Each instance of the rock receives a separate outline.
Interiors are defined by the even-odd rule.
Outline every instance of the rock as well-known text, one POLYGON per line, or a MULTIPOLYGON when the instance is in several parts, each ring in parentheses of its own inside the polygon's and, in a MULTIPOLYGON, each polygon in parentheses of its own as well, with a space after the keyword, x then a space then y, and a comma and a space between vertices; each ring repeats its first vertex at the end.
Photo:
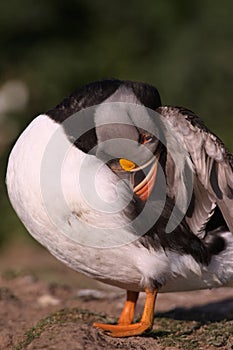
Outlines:
POLYGON ((38 304, 43 307, 46 307, 51 305, 55 306, 53 305, 58 305, 60 302, 60 300, 54 297, 49 294, 45 294, 43 295, 37 299, 38 304))

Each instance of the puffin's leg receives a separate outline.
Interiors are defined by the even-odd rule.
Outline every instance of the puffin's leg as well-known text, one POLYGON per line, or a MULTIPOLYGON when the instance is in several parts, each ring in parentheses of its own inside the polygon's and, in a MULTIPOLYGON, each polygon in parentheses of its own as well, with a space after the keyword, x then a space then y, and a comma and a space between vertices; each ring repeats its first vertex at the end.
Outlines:
POLYGON ((132 323, 133 321, 136 304, 138 297, 139 293, 138 292, 130 291, 127 290, 127 298, 122 312, 120 317, 118 321, 118 325, 128 325, 132 323))
POLYGON ((151 292, 147 289, 145 290, 146 294, 146 299, 143 314, 141 319, 139 323, 124 325, 126 324, 119 324, 115 325, 107 324, 94 323, 93 326, 97 328, 99 328, 105 332, 103 333, 113 337, 125 337, 139 335, 148 330, 152 329, 154 317, 154 310, 155 302, 158 290, 156 289, 155 291, 151 292))

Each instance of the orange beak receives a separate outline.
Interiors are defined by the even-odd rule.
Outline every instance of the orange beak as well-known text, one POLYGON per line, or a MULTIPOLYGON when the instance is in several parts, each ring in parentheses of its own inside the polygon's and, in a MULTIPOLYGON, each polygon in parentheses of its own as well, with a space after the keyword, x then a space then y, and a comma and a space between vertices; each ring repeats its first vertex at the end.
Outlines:
MULTIPOLYGON (((149 197, 153 189, 155 183, 157 171, 158 161, 158 159, 156 159, 149 172, 145 178, 136 186, 135 186, 133 190, 135 194, 139 196, 142 201, 146 201, 149 197)), ((126 171, 134 173, 136 171, 145 168, 145 166, 142 167, 144 168, 139 168, 131 161, 124 159, 120 159, 120 164, 122 168, 126 171)), ((147 166, 148 162, 146 165, 147 166)))
POLYGON ((134 193, 135 193, 139 196, 142 201, 146 201, 149 197, 151 193, 154 186, 157 172, 157 162, 155 162, 151 168, 147 176, 145 177, 143 181, 138 184, 134 189, 134 193))

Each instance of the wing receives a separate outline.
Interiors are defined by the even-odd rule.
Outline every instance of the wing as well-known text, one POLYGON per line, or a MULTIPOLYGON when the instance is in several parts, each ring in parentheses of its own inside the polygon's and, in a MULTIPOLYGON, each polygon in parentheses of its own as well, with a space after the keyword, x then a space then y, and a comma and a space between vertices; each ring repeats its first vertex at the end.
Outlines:
MULTIPOLYGON (((227 149, 219 138, 211 132, 195 114, 188 110, 181 107, 161 107, 156 110, 160 115, 163 121, 168 125, 168 129, 176 135, 190 157, 193 176, 193 188, 191 202, 186 216, 186 220, 192 231, 200 236, 204 231, 205 226, 211 216, 216 205, 218 206, 231 232, 233 233, 233 156, 227 149)), ((169 167, 173 168, 171 157, 169 158, 169 152, 172 154, 173 148, 172 144, 169 149, 169 140, 168 143, 168 152, 166 168, 166 175, 168 179, 168 191, 175 199, 177 196, 177 182, 182 178, 176 176, 174 171, 169 171, 169 167)), ((169 139, 168 134, 164 137, 169 139)), ((181 187, 186 185, 180 183, 181 187)))

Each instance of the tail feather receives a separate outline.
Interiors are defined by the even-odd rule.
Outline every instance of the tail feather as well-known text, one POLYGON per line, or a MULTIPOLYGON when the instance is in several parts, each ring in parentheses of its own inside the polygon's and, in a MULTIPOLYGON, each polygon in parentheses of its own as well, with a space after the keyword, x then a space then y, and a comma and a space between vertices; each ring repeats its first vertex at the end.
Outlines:
POLYGON ((209 273, 216 277, 219 281, 220 285, 233 284, 233 236, 230 231, 222 230, 219 228, 211 232, 210 231, 205 239, 205 245, 207 246, 208 250, 211 255, 211 259, 207 269, 208 273, 209 273))

